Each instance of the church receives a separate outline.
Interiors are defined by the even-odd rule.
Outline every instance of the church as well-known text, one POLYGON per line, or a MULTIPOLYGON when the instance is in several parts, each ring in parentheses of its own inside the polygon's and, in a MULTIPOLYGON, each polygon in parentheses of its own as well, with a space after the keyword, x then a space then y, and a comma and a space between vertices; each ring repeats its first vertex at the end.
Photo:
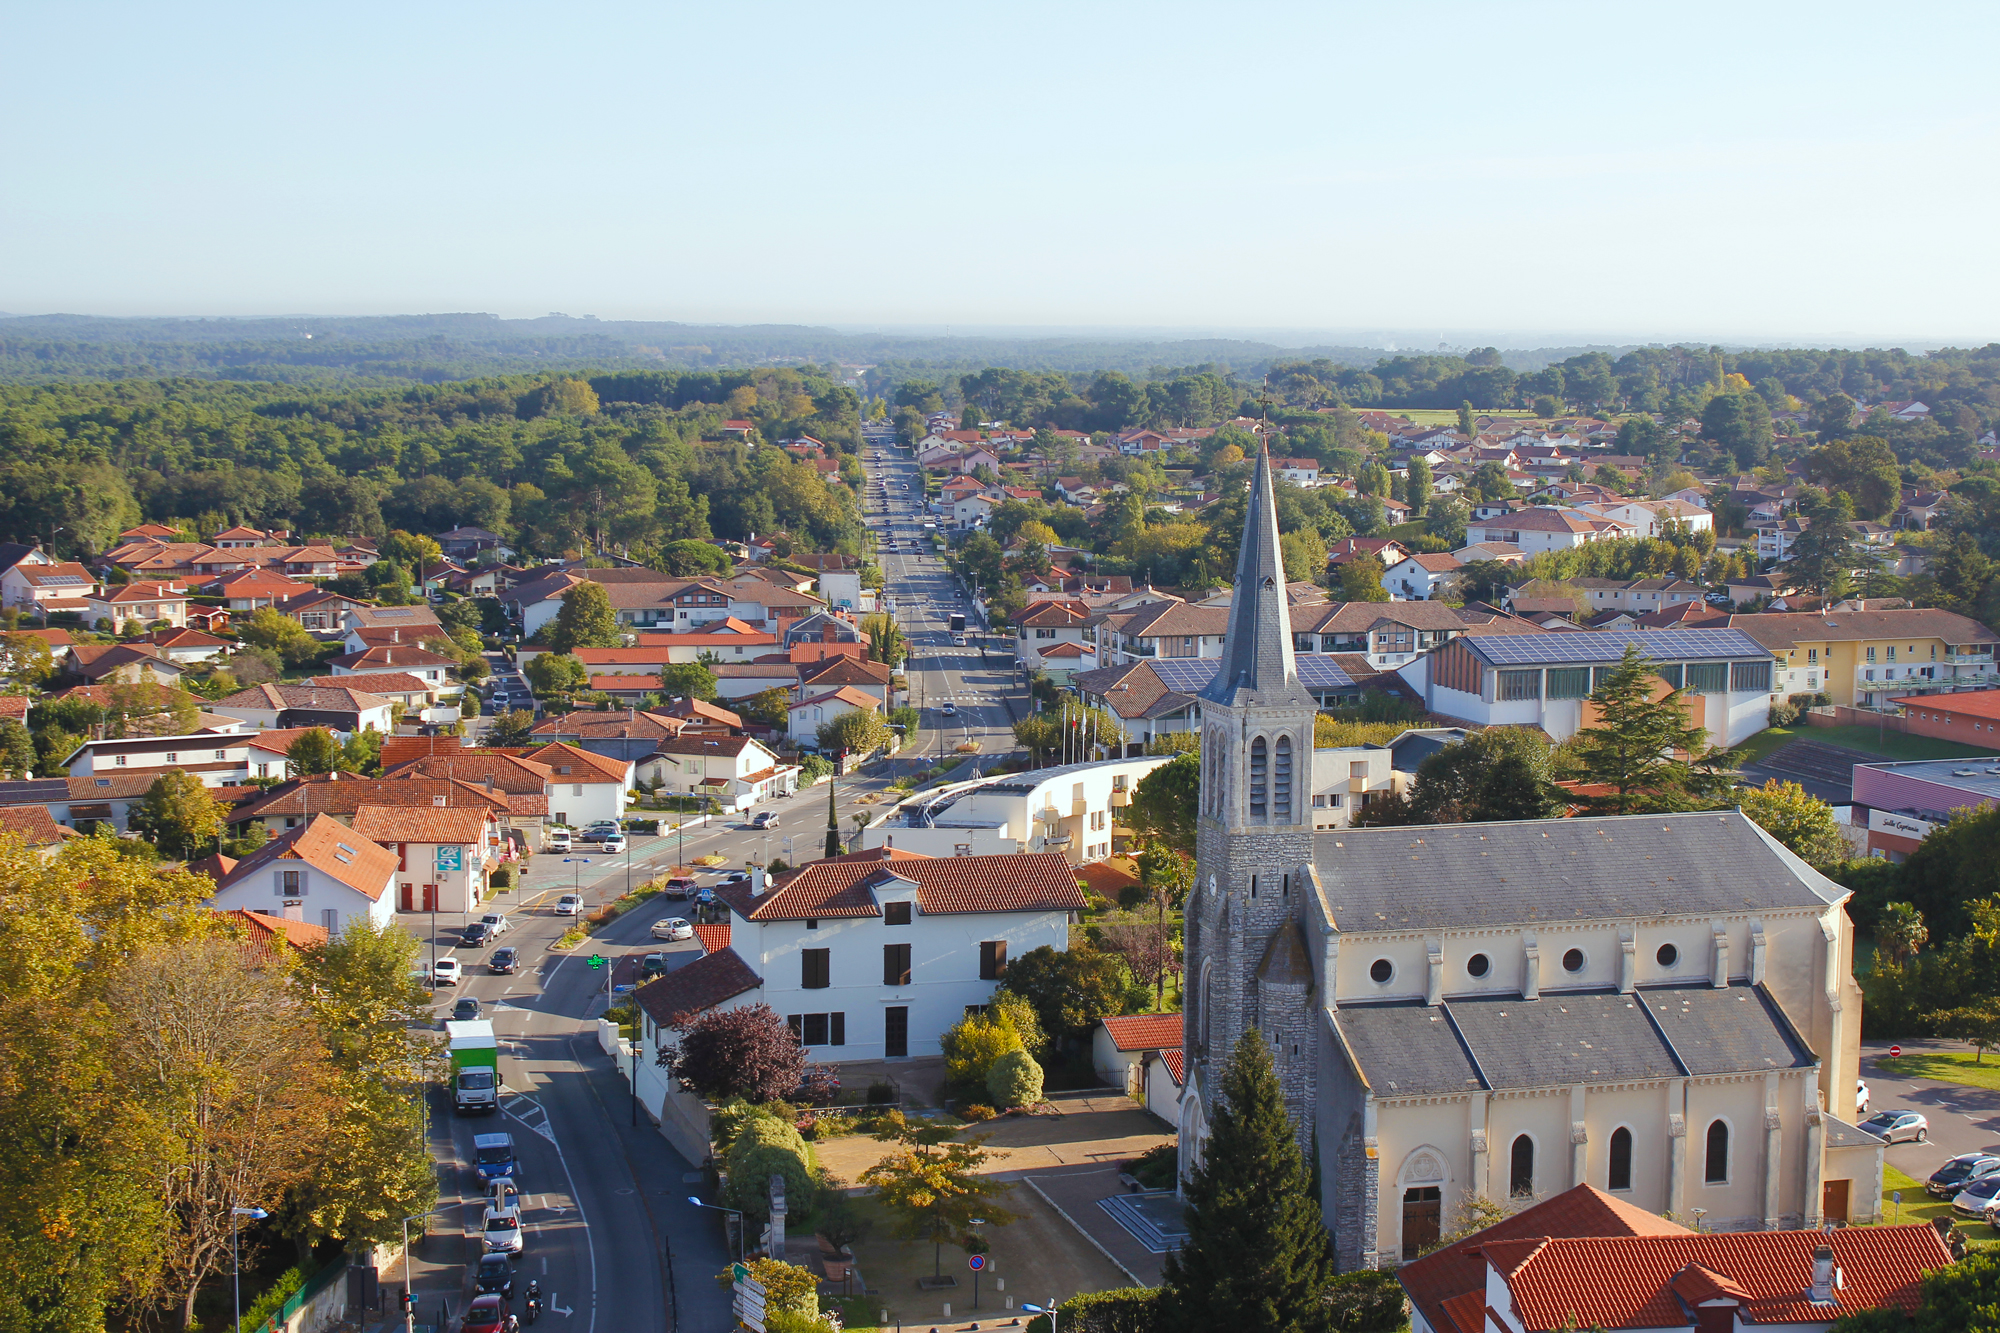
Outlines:
POLYGON ((1199 698, 1202 776, 1197 819, 1197 883, 1186 904, 1185 1085, 1178 1136, 1184 1170, 1200 1160, 1223 1071, 1240 1036, 1254 1026, 1269 1044, 1342 1270, 1398 1265, 1433 1244, 1473 1195, 1515 1210, 1582 1184, 1706 1231, 1796 1228, 1879 1213, 1879 1144, 1854 1128, 1861 1023, 1846 894, 1737 811, 1315 832, 1312 823, 1314 701, 1296 675, 1268 451, 1259 451, 1222 661, 1199 698))

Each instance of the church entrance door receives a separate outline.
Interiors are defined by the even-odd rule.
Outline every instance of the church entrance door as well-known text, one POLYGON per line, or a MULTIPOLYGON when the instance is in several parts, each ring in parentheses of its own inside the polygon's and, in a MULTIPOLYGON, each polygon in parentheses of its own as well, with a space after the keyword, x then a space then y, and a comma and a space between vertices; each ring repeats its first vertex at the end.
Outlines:
POLYGON ((1822 1192, 1822 1215, 1826 1222, 1846 1223, 1849 1219, 1849 1196, 1851 1181, 1844 1179, 1824 1181, 1822 1192))
POLYGON ((1424 1186, 1405 1189, 1402 1220, 1402 1255, 1405 1260, 1414 1260, 1439 1240, 1441 1233, 1441 1188, 1437 1186, 1424 1186))

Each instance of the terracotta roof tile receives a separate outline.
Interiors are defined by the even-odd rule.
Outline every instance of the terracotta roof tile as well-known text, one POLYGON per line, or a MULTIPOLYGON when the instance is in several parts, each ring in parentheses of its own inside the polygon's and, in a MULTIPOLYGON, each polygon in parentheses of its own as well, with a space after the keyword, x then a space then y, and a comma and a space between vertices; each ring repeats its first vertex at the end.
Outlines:
POLYGON ((218 890, 257 878, 279 860, 300 860, 331 876, 374 901, 386 892, 397 866, 397 856, 329 817, 320 814, 304 825, 283 832, 240 863, 218 885, 218 890))
POLYGON ((1183 1016, 1178 1013, 1105 1017, 1100 1020, 1112 1038, 1116 1049, 1123 1051, 1165 1050, 1179 1050, 1183 1041, 1183 1016))
POLYGON ((670 1027, 681 1020, 763 985, 762 979, 727 945, 634 990, 633 997, 656 1024, 670 1027))
POLYGON ((1166 1067, 1173 1082, 1176 1087, 1184 1086, 1185 1082, 1183 1052, 1179 1049, 1170 1048, 1161 1050, 1160 1057, 1166 1067))
POLYGON ((748 883, 717 889, 718 896, 745 919, 760 921, 842 917, 870 917, 880 915, 874 890, 898 879, 916 884, 918 908, 926 915, 980 912, 1079 910, 1086 906, 1072 869, 1061 854, 1045 853, 934 858, 892 852, 871 862, 832 858, 807 865, 761 897, 752 896, 748 883))
POLYGON ((478 785, 460 780, 361 778, 345 773, 294 779, 271 789, 266 795, 237 809, 231 816, 231 823, 274 816, 331 815, 351 817, 362 805, 430 807, 441 797, 451 806, 501 810, 509 808, 505 796, 485 791, 478 785))
POLYGON ((714 954, 731 946, 731 926, 727 923, 720 924, 697 924, 692 927, 696 936, 702 945, 705 953, 714 954))
POLYGON ((352 827, 355 834, 379 843, 436 843, 470 845, 478 843, 484 836, 492 814, 489 810, 466 807, 429 807, 363 805, 355 811, 352 827))
POLYGON ((63 841, 66 837, 77 836, 75 830, 65 828, 55 822, 45 805, 0 806, 0 831, 22 837, 30 847, 45 846, 63 841))
POLYGON ((602 756, 566 743, 550 743, 522 756, 529 761, 549 767, 552 781, 580 781, 625 783, 631 767, 628 763, 602 756))
POLYGON ((233 909, 219 913, 223 918, 236 924, 244 930, 251 945, 267 947, 281 940, 298 951, 328 942, 328 932, 324 926, 299 920, 293 920, 245 909, 233 909))

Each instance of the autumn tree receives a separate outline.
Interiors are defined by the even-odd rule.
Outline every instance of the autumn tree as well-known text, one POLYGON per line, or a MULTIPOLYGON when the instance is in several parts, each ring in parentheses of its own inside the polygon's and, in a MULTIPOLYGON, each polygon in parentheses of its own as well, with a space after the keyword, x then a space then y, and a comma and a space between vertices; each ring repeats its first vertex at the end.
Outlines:
POLYGON ((662 1049, 657 1062, 682 1083, 714 1102, 740 1096, 759 1103, 785 1098, 797 1093, 805 1067, 805 1051, 782 1017, 764 1003, 725 1010, 708 1010, 686 1017, 672 1027, 679 1041, 662 1049))
POLYGON ((1760 789, 1740 793, 1742 812, 1815 869, 1826 871, 1850 858, 1851 847, 1839 830, 1830 805, 1807 792, 1800 784, 1771 779, 1760 789))
POLYGON ((997 1155, 982 1147, 988 1136, 956 1137, 961 1127, 946 1121, 909 1121, 896 1109, 881 1117, 874 1137, 900 1146, 861 1174, 860 1180, 895 1221, 895 1231, 902 1239, 932 1239, 935 1271, 941 1274, 941 1246, 947 1241, 962 1245, 974 1239, 972 1224, 976 1219, 988 1225, 1007 1225, 1018 1216, 997 1202, 1013 1186, 981 1171, 997 1155))
POLYGON ((232 625, 240 642, 248 646, 266 649, 277 653, 287 667, 295 668, 318 657, 325 650, 324 645, 300 624, 267 605, 255 609, 232 625))
POLYGON ((140 802, 131 807, 128 818, 130 828, 149 837, 164 855, 185 860, 206 852, 225 827, 232 806, 214 796, 196 774, 177 769, 166 772, 154 781, 140 802))
POLYGON ((1386 570, 1381 560, 1372 554, 1361 554, 1353 557, 1338 566, 1339 592, 1343 600, 1361 602, 1387 602, 1392 598, 1382 584, 1386 570))

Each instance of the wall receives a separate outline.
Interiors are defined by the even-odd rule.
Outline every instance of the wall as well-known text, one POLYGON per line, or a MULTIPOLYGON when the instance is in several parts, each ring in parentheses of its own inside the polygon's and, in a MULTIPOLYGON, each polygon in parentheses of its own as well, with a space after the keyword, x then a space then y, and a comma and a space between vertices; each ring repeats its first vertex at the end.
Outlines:
MULTIPOLYGON (((1902 723, 1901 730, 1908 734, 1921 735, 1968 745, 2000 745, 2000 724, 1980 716, 1953 713, 1951 696, 1940 696, 1936 702, 1912 703, 1904 705, 1904 713, 1896 720, 1902 723)), ((1992 691, 1967 692, 1989 697, 1992 691)))

